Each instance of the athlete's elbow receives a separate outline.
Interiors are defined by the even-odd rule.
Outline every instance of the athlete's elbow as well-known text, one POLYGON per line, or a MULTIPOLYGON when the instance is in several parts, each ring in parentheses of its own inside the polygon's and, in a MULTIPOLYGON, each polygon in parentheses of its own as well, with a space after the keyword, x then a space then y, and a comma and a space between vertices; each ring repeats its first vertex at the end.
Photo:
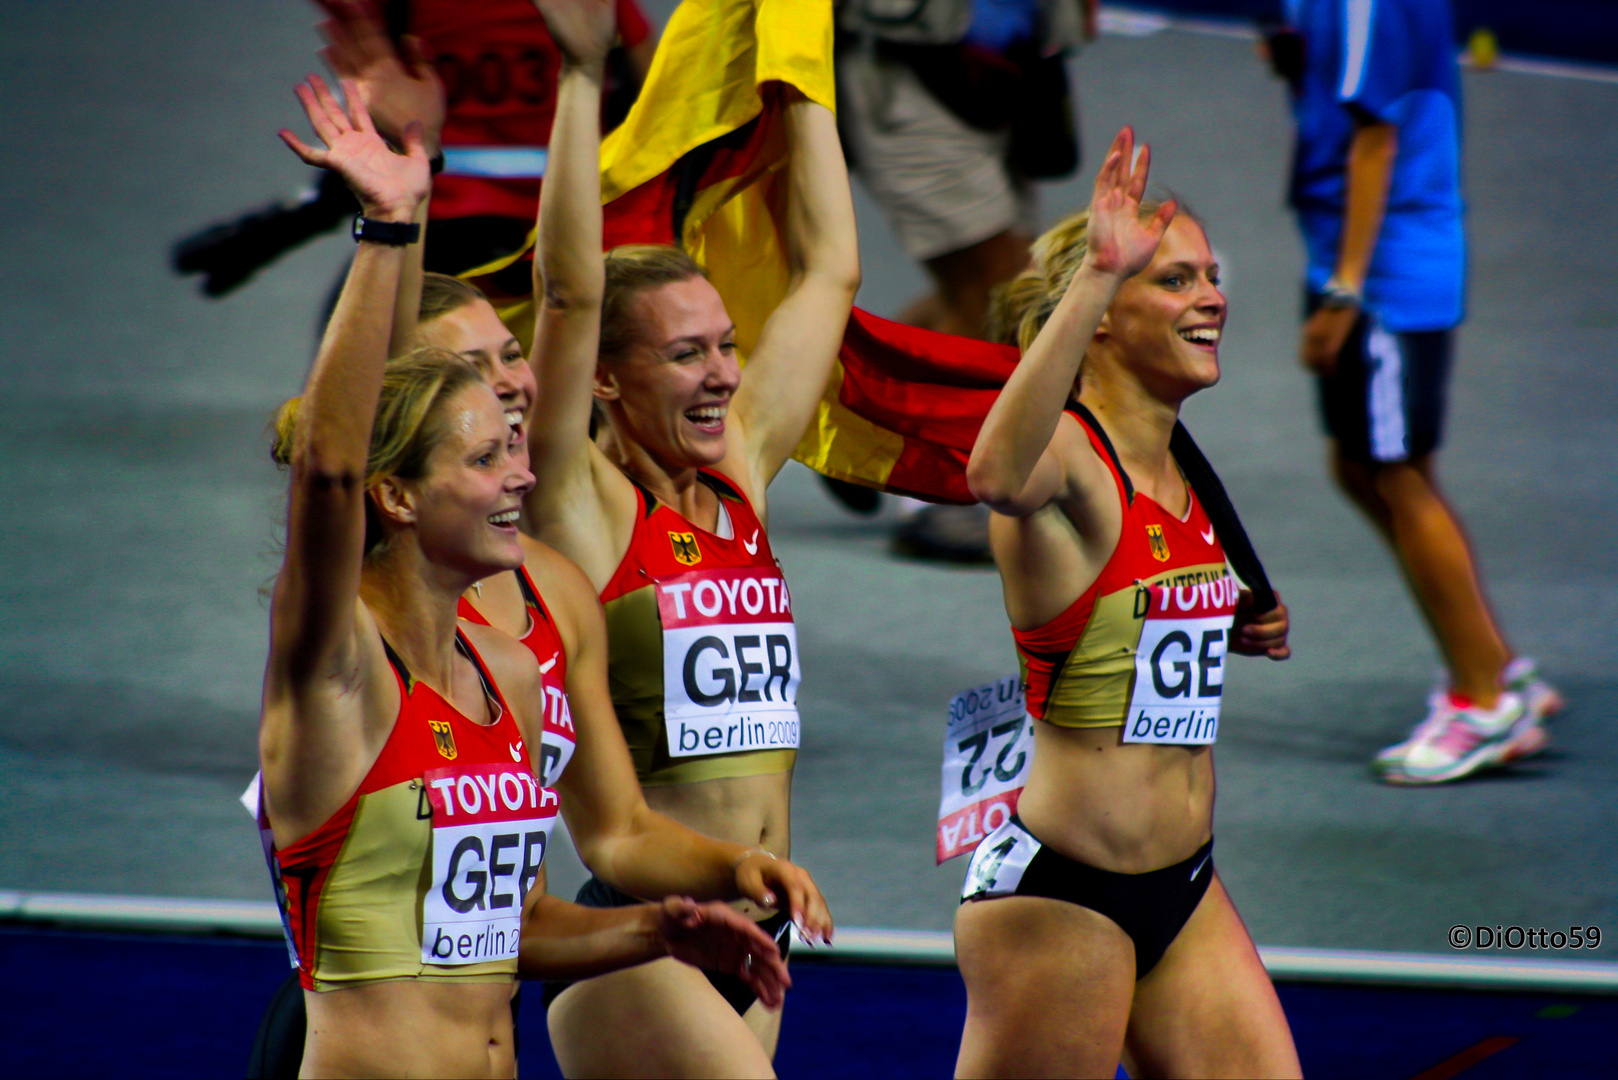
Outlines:
POLYGON ((975 448, 966 470, 966 480, 968 488, 974 499, 991 507, 1003 505, 1015 497, 1020 488, 1008 471, 990 455, 975 448))

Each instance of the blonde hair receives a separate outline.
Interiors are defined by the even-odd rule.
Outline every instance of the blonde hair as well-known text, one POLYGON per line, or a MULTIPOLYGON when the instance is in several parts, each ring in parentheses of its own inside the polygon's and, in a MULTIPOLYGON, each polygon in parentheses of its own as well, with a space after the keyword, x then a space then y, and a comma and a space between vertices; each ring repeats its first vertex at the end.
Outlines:
POLYGON ((474 285, 452 276, 426 271, 423 275, 420 302, 418 306, 417 319, 418 324, 427 322, 481 300, 487 300, 486 295, 474 285))
MULTIPOLYGON (((1026 352, 1062 298, 1087 252, 1088 209, 1065 218, 1037 239, 1032 246, 1030 267, 996 289, 992 295, 988 320, 989 340, 1004 344, 1014 344, 1026 352)), ((1149 201, 1140 204, 1140 218, 1145 221, 1161 207, 1161 202, 1149 201)), ((1177 216, 1189 216, 1182 204, 1177 216)))
POLYGON ((605 276, 598 355, 609 358, 623 352, 636 338, 636 325, 628 310, 634 298, 641 293, 665 285, 707 276, 689 254, 677 247, 666 245, 623 245, 610 250, 605 259, 605 276))
MULTIPOLYGON (((365 486, 371 490, 386 476, 415 481, 425 475, 428 458, 444 434, 441 414, 445 403, 465 387, 483 382, 475 368, 456 354, 439 348, 421 348, 386 363, 366 464, 365 486)), ((271 457, 282 467, 290 465, 298 432, 301 396, 284 402, 275 418, 271 457)), ((374 503, 367 498, 365 549, 367 557, 376 553, 385 537, 374 503)))

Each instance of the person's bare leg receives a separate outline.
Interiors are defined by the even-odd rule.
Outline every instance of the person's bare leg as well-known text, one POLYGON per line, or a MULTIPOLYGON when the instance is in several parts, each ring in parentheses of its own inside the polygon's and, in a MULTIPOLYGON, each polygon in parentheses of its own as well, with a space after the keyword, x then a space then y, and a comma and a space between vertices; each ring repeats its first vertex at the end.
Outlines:
POLYGON ((1341 454, 1338 444, 1334 439, 1331 443, 1329 466, 1340 489, 1362 512, 1392 548, 1393 538, 1388 508, 1376 490, 1373 468, 1368 464, 1348 459, 1341 454))
POLYGON ((668 958, 577 983, 562 992, 550 1006, 547 1019, 553 1050, 563 1075, 571 1077, 774 1077, 771 1059, 752 1030, 697 969, 668 958))
POLYGON ((1486 602, 1471 551, 1460 523, 1438 489, 1431 472, 1432 456, 1428 455, 1408 462, 1378 464, 1370 471, 1375 494, 1387 511, 1387 534, 1449 669, 1452 690, 1488 709, 1496 704, 1505 667, 1512 658, 1486 602))
POLYGON ((1241 920, 1217 876, 1194 913, 1154 969, 1137 982, 1127 1037, 1131 1077, 1300 1077, 1302 1073, 1291 1032, 1272 983, 1241 920))
POLYGON ((1028 265, 1030 237, 1015 228, 1010 228, 967 247, 925 260, 924 265, 935 286, 935 291, 912 302, 899 313, 898 322, 966 337, 981 338, 986 335, 990 296, 993 288, 1020 273, 1028 265))
POLYGON ((769 1010, 762 1003, 755 1001, 742 1016, 742 1020, 752 1032, 768 1057, 773 1061, 778 1045, 784 1009, 769 1010))
POLYGON ((956 952, 969 1001, 956 1070, 956 1077, 1114 1077, 1120 1059, 1133 986, 1133 946, 1127 935, 1111 920, 1089 909, 1051 899, 1016 896, 966 903, 957 910, 955 925, 956 952))

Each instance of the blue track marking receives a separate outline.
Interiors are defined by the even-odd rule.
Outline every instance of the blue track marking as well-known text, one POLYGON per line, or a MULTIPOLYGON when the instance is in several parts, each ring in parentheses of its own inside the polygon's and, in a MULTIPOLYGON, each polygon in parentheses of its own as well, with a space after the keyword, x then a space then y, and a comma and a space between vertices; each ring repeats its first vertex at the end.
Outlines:
MULTIPOLYGON (((0 1075, 200 1078, 242 1074, 263 1007, 286 976, 285 955, 278 941, 78 932, 0 925, 0 965, 20 975, 0 990, 0 1013, 15 1034, 0 1051, 0 1075)), ((1401 1080, 1461 1076, 1469 1080, 1499 1080, 1526 1075, 1590 1076, 1618 1074, 1618 1050, 1609 1034, 1618 1027, 1618 996, 1472 991, 1283 983, 1278 986, 1307 1074, 1314 1080, 1401 1080)), ((795 962, 777 1064, 782 1078, 947 1077, 952 1073, 965 1006, 964 990, 955 970, 937 967, 795 962)), ((526 1080, 557 1077, 538 994, 526 994, 521 1017, 522 1073, 526 1080)))

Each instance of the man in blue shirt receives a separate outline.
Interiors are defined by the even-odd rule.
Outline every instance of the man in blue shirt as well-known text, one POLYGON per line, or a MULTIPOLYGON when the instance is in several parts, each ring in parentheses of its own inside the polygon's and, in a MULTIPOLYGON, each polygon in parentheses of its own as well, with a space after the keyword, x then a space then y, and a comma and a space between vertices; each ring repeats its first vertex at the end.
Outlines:
POLYGON ((1294 57, 1288 71, 1298 132, 1290 194, 1307 245, 1307 317, 1301 341, 1301 363, 1317 375, 1336 481, 1392 545, 1449 670, 1447 685, 1432 695, 1428 714, 1406 740, 1379 753, 1374 764, 1389 783, 1441 783, 1539 751, 1547 740, 1540 721, 1563 705, 1560 697, 1538 677, 1531 661, 1514 657, 1491 617, 1464 532, 1435 482, 1435 452, 1440 439, 1453 329, 1463 318, 1466 255, 1460 183, 1460 89, 1453 21, 1448 0, 1287 0, 1294 37, 1272 43, 1272 58, 1294 57))

